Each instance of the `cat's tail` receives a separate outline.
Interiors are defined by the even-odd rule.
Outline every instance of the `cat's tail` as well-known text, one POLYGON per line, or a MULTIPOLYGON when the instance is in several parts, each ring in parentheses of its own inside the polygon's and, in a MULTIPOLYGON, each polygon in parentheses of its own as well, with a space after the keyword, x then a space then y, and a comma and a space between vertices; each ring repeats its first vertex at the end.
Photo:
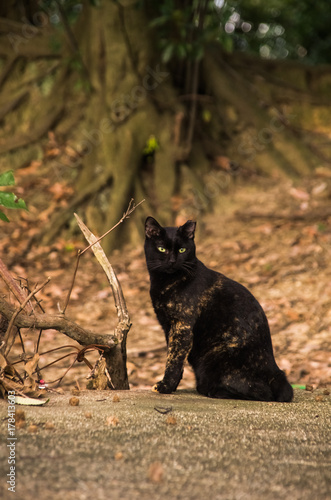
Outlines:
POLYGON ((273 393, 275 399, 273 400, 280 402, 291 402, 293 398, 293 389, 287 380, 285 373, 283 371, 279 370, 273 377, 269 383, 271 389, 273 393))

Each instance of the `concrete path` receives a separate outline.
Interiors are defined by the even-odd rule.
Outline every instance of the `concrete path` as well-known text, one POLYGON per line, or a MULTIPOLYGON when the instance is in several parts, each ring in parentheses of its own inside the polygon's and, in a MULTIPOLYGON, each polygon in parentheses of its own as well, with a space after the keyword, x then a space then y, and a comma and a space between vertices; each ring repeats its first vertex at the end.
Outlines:
POLYGON ((176 394, 163 396, 147 391, 132 391, 123 392, 101 392, 87 391, 78 395, 79 406, 69 406, 70 394, 49 394, 50 400, 44 407, 16 406, 16 416, 19 421, 19 410, 24 410, 25 424, 17 423, 15 431, 16 440, 8 439, 8 402, 0 400, 1 463, 0 468, 0 498, 20 500, 175 500, 331 500, 331 457, 330 408, 331 396, 323 395, 323 391, 309 392, 296 389, 294 402, 289 404, 215 400, 199 396, 194 391, 180 390, 176 394), (8 491, 9 456, 15 457, 15 493, 8 491))

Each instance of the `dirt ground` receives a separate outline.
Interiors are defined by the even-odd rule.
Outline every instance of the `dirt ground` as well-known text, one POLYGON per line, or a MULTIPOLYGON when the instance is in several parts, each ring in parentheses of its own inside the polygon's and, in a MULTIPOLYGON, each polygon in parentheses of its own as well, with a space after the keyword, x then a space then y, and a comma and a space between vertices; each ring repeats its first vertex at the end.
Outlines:
MULTIPOLYGON (((213 202, 213 211, 206 214, 192 194, 191 200, 198 225, 196 240, 198 257, 208 266, 246 285, 261 303, 269 320, 277 363, 287 374, 292 384, 309 384, 322 387, 331 383, 331 205, 331 171, 322 171, 311 177, 296 182, 281 178, 267 179, 256 176, 232 179, 230 174, 222 174, 230 180, 203 194, 213 202)), ((32 288, 35 283, 42 283, 48 275, 52 281, 37 295, 48 313, 57 311, 58 303, 63 306, 73 273, 77 248, 85 248, 82 238, 66 240, 63 236, 47 247, 35 245, 26 252, 27 240, 45 224, 57 206, 66 206, 73 192, 69 185, 38 176, 38 169, 24 169, 15 173, 17 185, 14 191, 28 203, 29 213, 9 213, 10 224, 1 223, 0 256, 13 274, 32 288)), ((149 296, 149 279, 145 264, 142 238, 140 244, 127 246, 120 251, 115 250, 109 257, 123 289, 132 323, 128 338, 128 372, 131 387, 142 389, 149 387, 162 377, 166 354, 164 337, 153 311, 149 296)), ((86 253, 80 266, 67 312, 69 316, 82 326, 100 332, 111 332, 116 322, 116 313, 107 280, 92 253, 86 253)), ((89 370, 87 365, 76 363, 69 371, 61 383, 64 388, 77 384, 81 389, 85 387, 89 370)), ((39 353, 64 345, 74 345, 74 341, 55 331, 45 331, 41 337, 39 353)), ((61 376, 70 365, 73 358, 69 356, 41 372, 44 379, 52 386, 51 381, 61 376)), ((32 354, 39 333, 24 331, 22 335, 26 352, 32 354)), ((69 348, 41 356, 40 367, 75 350, 69 348)), ((195 384, 193 372, 187 366, 180 388, 193 388, 195 384)), ((17 360, 22 348, 18 339, 10 356, 11 361, 17 360)), ((0 283, 0 293, 8 295, 5 285, 0 283)), ((96 352, 88 356, 92 363, 96 358, 96 352)), ((139 207, 132 217, 139 217, 139 207)), ((125 221, 129 232, 131 222, 125 221)))

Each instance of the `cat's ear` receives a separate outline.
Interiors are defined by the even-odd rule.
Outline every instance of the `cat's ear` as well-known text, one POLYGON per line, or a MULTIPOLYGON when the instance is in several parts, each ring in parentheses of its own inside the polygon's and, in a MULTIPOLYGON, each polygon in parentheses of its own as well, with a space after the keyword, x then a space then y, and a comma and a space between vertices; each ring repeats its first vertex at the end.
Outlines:
POLYGON ((150 238, 154 237, 159 236, 163 228, 160 225, 153 217, 150 216, 146 218, 145 225, 145 233, 146 237, 150 238))
POLYGON ((194 239, 195 230, 196 226, 196 222, 189 220, 185 223, 185 224, 178 229, 183 236, 189 239, 194 239))

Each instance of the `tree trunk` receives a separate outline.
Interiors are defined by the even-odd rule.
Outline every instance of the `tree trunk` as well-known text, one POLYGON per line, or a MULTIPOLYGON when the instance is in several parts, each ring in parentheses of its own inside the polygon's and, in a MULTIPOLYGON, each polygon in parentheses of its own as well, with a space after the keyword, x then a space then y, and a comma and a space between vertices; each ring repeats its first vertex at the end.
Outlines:
MULTIPOLYGON (((77 36, 83 59, 88 70, 92 89, 90 100, 85 114, 84 127, 81 131, 85 148, 81 171, 76 186, 78 193, 90 185, 96 177, 104 177, 108 181, 91 196, 87 209, 87 225, 99 234, 116 223, 123 213, 131 196, 136 199, 143 194, 139 169, 142 162, 143 150, 150 136, 154 135, 158 138, 160 145, 154 168, 156 195, 158 202, 156 209, 166 218, 170 215, 169 205, 165 208, 165 204, 173 193, 175 179, 174 168, 174 153, 171 141, 173 122, 173 112, 167 105, 160 112, 157 103, 175 96, 170 84, 168 72, 161 70, 159 64, 154 63, 153 44, 150 36, 145 36, 147 22, 143 10, 137 10, 134 5, 124 8, 114 2, 106 2, 102 8, 86 9, 77 27, 77 36)), ((110 234, 103 242, 104 249, 109 252, 119 234, 110 234)))
POLYGON ((148 27, 148 14, 143 8, 137 9, 134 2, 117 2, 107 1, 96 7, 84 1, 82 14, 73 28, 66 22, 64 38, 44 17, 44 25, 38 28, 27 23, 38 11, 37 3, 25 2, 30 8, 28 17, 13 11, 14 2, 8 2, 8 10, 1 13, 9 19, 0 18, 0 31, 4 42, 0 51, 3 63, 0 79, 4 98, 0 101, 0 113, 5 125, 0 133, 0 168, 5 169, 8 164, 19 167, 41 151, 40 145, 48 131, 52 131, 80 153, 73 159, 49 161, 49 169, 54 168, 60 177, 69 167, 74 183, 75 193, 68 207, 58 211, 51 222, 38 235, 38 240, 46 244, 54 242, 64 228, 70 228, 74 210, 80 214, 94 233, 100 235, 118 221, 132 196, 138 202, 142 198, 147 199, 127 234, 122 230, 111 234, 102 242, 106 252, 142 232, 142 218, 152 212, 164 223, 173 222, 181 207, 192 205, 192 190, 202 201, 201 206, 208 207, 212 200, 204 187, 204 174, 228 161, 227 165, 237 164, 240 169, 274 175, 298 176, 307 174, 317 166, 330 164, 331 150, 327 129, 330 118, 329 98, 330 70, 299 66, 292 62, 263 61, 245 54, 224 54, 220 48, 210 47, 200 64, 173 63, 169 68, 161 64, 153 33, 148 27), (143 154, 152 136, 156 138, 158 146, 149 157, 143 154), (186 71, 186 84, 177 76, 186 71), (50 48, 49 39, 56 39, 56 47, 50 48), (50 90, 43 90, 46 81, 50 90))

